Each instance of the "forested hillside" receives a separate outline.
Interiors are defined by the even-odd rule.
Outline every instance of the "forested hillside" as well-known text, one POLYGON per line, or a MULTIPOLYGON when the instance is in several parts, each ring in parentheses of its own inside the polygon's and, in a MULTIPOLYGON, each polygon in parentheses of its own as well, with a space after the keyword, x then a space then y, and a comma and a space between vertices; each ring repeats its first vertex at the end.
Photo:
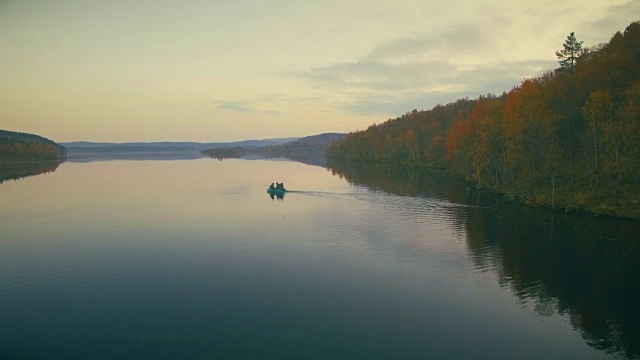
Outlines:
POLYGON ((64 147, 48 139, 37 135, 10 131, 0 130, 0 163, 9 163, 39 161, 62 161, 66 156, 67 151, 64 147))
POLYGON ((275 156, 284 156, 288 154, 295 154, 317 152, 323 153, 328 145, 332 142, 344 138, 345 134, 339 133, 325 133, 304 137, 281 145, 273 146, 266 146, 259 149, 263 154, 275 156))
POLYGON ((561 67, 535 78, 527 79, 507 93, 497 96, 489 94, 473 100, 463 99, 425 111, 412 111, 398 118, 370 126, 367 130, 350 133, 343 140, 335 142, 328 149, 328 157, 364 161, 395 162, 423 166, 445 168, 476 183, 529 203, 558 207, 587 210, 596 213, 625 217, 640 218, 640 22, 633 22, 623 33, 617 32, 608 43, 583 50, 573 33, 567 38, 563 50, 556 52, 561 67))
POLYGON ((281 144, 256 147, 242 146, 237 146, 221 147, 204 150, 201 152, 208 156, 219 159, 248 156, 246 155, 258 155, 268 157, 284 157, 289 158, 312 155, 324 157, 325 151, 328 145, 334 141, 344 138, 345 134, 339 133, 324 133, 300 138, 281 144))

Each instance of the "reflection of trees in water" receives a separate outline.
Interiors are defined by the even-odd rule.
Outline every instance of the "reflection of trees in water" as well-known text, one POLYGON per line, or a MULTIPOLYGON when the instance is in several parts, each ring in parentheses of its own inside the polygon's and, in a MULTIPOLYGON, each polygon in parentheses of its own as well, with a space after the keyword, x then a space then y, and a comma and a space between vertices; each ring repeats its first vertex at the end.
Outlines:
POLYGON ((324 167, 326 166, 327 160, 324 155, 324 153, 309 153, 311 154, 306 154, 290 155, 285 157, 290 159, 304 164, 317 166, 324 167))
POLYGON ((310 165, 325 167, 327 163, 327 160, 323 151, 309 152, 299 153, 269 152, 250 151, 243 148, 238 148, 241 149, 233 153, 229 153, 221 150, 219 151, 204 151, 201 153, 221 161, 228 159, 238 158, 248 160, 256 160, 267 159, 271 160, 276 159, 286 159, 310 165))
MULTIPOLYGON (((601 350, 631 358, 640 357, 640 241, 636 238, 640 230, 640 223, 607 218, 596 218, 589 215, 567 214, 543 209, 510 205, 495 211, 480 207, 467 207, 456 213, 456 222, 466 230, 469 253, 476 267, 480 269, 491 269, 498 274, 500 285, 514 293, 523 303, 532 304, 539 315, 550 316, 556 312, 568 316, 574 329, 579 332, 589 345, 601 350)), ((441 174, 428 173, 401 167, 359 163, 342 163, 330 162, 329 166, 335 174, 342 176, 349 182, 394 193, 447 199, 455 203, 471 205, 495 206, 496 200, 486 196, 480 197, 475 190, 465 188, 465 184, 441 174)))
POLYGON ((55 171, 62 162, 48 161, 44 162, 26 162, 20 163, 0 164, 0 184, 9 180, 14 180, 26 177, 55 171))
POLYGON ((331 170, 333 174, 345 178, 348 182, 372 188, 379 188, 390 193, 415 196, 427 196, 437 198, 443 198, 455 203, 472 203, 475 198, 474 192, 467 188, 465 183, 442 172, 428 172, 404 166, 387 165, 378 163, 360 162, 346 162, 329 159, 326 166, 331 170))
POLYGON ((253 157, 253 159, 286 159, 298 162, 309 165, 325 167, 327 163, 327 160, 323 152, 309 152, 305 153, 283 153, 279 154, 275 153, 262 154, 258 154, 257 157, 253 157))
POLYGON ((466 223, 469 249, 474 260, 489 261, 494 265, 500 277, 501 285, 509 288, 523 301, 535 302, 535 310, 542 315, 549 315, 556 311, 569 316, 574 327, 591 346, 613 353, 621 353, 631 358, 640 356, 640 290, 637 283, 640 278, 640 245, 636 238, 640 228, 638 223, 619 220, 550 212, 546 210, 523 208, 497 213, 470 208, 468 212, 466 223))

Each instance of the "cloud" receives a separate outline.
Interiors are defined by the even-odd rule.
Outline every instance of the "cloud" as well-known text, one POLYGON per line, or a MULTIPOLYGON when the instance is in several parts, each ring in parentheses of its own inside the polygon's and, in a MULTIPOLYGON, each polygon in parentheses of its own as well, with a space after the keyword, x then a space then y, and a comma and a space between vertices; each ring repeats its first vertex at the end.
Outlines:
POLYGON ((245 100, 230 101, 218 100, 210 102, 219 108, 224 110, 241 113, 260 113, 272 115, 278 115, 281 113, 276 110, 265 110, 257 109, 255 104, 249 101, 245 100))
POLYGON ((459 98, 465 98, 464 93, 455 93, 432 91, 431 92, 411 93, 405 93, 395 97, 381 96, 374 94, 369 94, 355 97, 349 100, 337 101, 334 105, 339 108, 354 114, 366 116, 372 115, 387 116, 397 116, 413 109, 429 109, 437 105, 454 101, 459 98))
POLYGON ((482 94, 493 93, 497 94, 509 90, 520 83, 524 78, 536 76, 557 66, 552 54, 546 59, 523 60, 531 55, 531 43, 522 43, 500 35, 508 26, 529 27, 527 23, 521 23, 510 20, 511 12, 507 9, 486 6, 479 9, 479 15, 484 15, 475 22, 467 22, 434 31, 399 37, 374 45, 371 50, 355 60, 328 64, 292 74, 313 87, 327 94, 329 105, 359 115, 396 115, 412 109, 428 109, 438 104, 451 102, 464 97, 475 97, 482 94))
POLYGON ((593 36, 621 31, 628 23, 640 17, 640 3, 635 0, 616 5, 596 4, 584 7, 577 3, 548 0, 541 4, 519 3, 508 5, 497 2, 459 13, 455 23, 447 23, 446 27, 438 28, 438 18, 426 24, 423 30, 374 44, 360 56, 348 61, 336 62, 314 67, 292 74, 327 96, 329 106, 360 115, 396 116, 412 109, 428 109, 438 104, 452 102, 465 97, 475 97, 489 93, 499 94, 518 85, 526 78, 535 77, 558 66, 553 53, 556 42, 561 43, 568 28, 578 34, 582 31, 594 38, 579 38, 587 44, 602 42, 593 36), (580 13, 569 21, 564 21, 566 13, 580 13))
POLYGON ((334 106, 358 115, 396 115, 412 109, 428 109, 438 104, 451 102, 464 97, 506 91, 517 85, 525 78, 539 75, 544 71, 555 67, 555 61, 545 60, 514 61, 473 66, 459 65, 452 62, 436 60, 396 64, 389 64, 379 61, 364 60, 360 61, 334 64, 325 67, 312 69, 297 75, 337 96, 338 100, 333 102, 334 106))
POLYGON ((519 84, 523 79, 535 76, 540 75, 545 71, 551 70, 557 66, 556 60, 527 60, 525 61, 515 61, 482 65, 467 70, 461 71, 459 75, 450 79, 453 83, 457 83, 471 91, 475 94, 484 94, 488 92, 495 93, 505 91, 519 84))
MULTIPOLYGON (((604 34, 611 36, 618 31, 622 32, 631 22, 636 21, 640 18, 640 3, 636 0, 632 0, 625 3, 611 6, 605 11, 603 11, 600 17, 586 23, 582 25, 590 30, 585 33, 596 35, 600 37, 604 34)), ((597 40, 594 38, 584 38, 585 42, 595 45, 597 40)), ((600 41, 608 41, 609 38, 605 39, 601 39, 600 41)), ((577 33, 578 37, 581 34, 577 33)))
POLYGON ((470 50, 477 49, 481 46, 486 48, 488 39, 480 27, 473 25, 463 25, 463 26, 438 33, 414 37, 402 37, 381 44, 375 47, 365 58, 372 60, 389 60, 401 58, 411 58, 425 56, 450 56, 462 53, 468 53, 470 50))
POLYGON ((247 101, 218 101, 214 102, 219 108, 235 112, 256 112, 256 110, 249 105, 251 104, 247 101))
POLYGON ((360 60, 362 61, 339 63, 314 69, 298 74, 315 85, 324 87, 330 90, 341 92, 380 91, 391 92, 422 88, 440 84, 442 80, 458 71, 454 65, 445 61, 436 60, 425 62, 414 62, 398 64, 390 64, 379 61, 369 60, 360 60))
POLYGON ((320 102, 324 101, 326 98, 319 96, 297 96, 288 94, 278 93, 265 93, 258 96, 257 99, 258 101, 272 103, 276 102, 279 103, 309 106, 317 105, 320 102))

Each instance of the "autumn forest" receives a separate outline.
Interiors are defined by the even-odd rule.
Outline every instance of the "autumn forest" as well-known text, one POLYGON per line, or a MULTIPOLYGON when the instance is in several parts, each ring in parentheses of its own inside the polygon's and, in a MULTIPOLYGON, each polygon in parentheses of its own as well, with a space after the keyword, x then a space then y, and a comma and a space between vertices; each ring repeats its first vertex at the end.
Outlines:
POLYGON ((487 94, 475 99, 462 99, 427 110, 414 110, 396 118, 347 135, 343 140, 332 143, 327 152, 328 158, 373 162, 391 162, 423 167, 444 169, 464 177, 479 187, 498 192, 509 198, 531 204, 630 218, 640 218, 640 22, 633 22, 622 32, 617 32, 608 43, 587 48, 571 33, 556 53, 560 67, 536 77, 523 80, 520 85, 500 95, 487 94))

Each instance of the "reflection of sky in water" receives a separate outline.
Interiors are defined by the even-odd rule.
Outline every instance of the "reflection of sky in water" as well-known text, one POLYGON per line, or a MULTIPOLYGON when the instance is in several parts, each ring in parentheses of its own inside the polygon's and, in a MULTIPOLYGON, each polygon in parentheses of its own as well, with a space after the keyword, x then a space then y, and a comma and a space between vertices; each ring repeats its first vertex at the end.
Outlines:
MULTIPOLYGON (((343 353, 347 359, 372 351, 370 358, 389 358, 383 349, 411 358, 429 351, 439 357, 470 358, 512 358, 516 353, 524 358, 550 358, 567 355, 582 358, 607 357, 588 347, 563 315, 540 318, 534 309, 500 287, 498 268, 477 266, 469 252, 461 207, 440 199, 399 196, 352 185, 323 168, 288 162, 201 159, 186 161, 116 161, 64 164, 54 173, 0 185, 0 287, 13 295, 0 300, 1 315, 0 338, 11 340, 17 350, 27 340, 11 330, 16 323, 26 321, 26 335, 48 344, 68 340, 86 331, 99 339, 106 330, 95 327, 103 320, 122 334, 125 347, 135 332, 148 332, 146 352, 150 346, 165 351, 163 326, 186 333, 185 347, 216 348, 206 334, 227 340, 239 346, 287 346, 287 338, 305 339, 307 345, 330 358, 343 353), (281 202, 270 199, 265 189, 274 181, 284 181, 289 192, 281 202), (68 338, 54 338, 45 329, 60 327, 64 317, 77 320, 64 326, 68 338)), ((291 349, 291 354, 304 355, 303 347, 291 349)), ((96 350, 104 344, 94 343, 96 350)))

